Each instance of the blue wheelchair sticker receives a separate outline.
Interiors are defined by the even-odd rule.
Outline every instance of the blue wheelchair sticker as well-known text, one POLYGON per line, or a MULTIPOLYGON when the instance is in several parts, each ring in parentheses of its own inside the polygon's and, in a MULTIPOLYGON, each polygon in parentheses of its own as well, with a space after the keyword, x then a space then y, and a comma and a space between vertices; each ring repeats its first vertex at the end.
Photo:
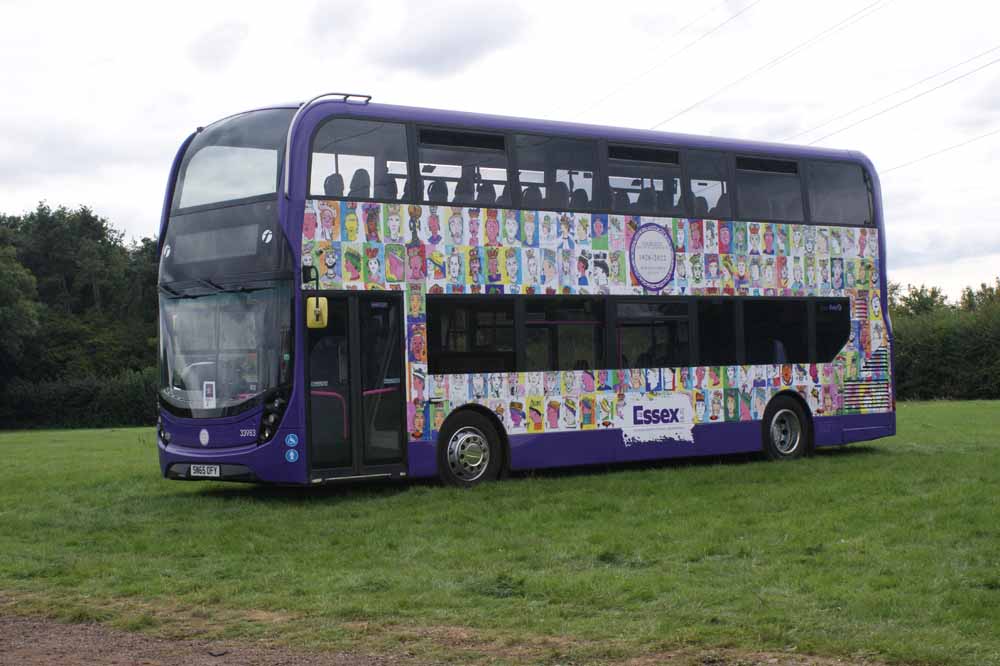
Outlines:
POLYGON ((285 444, 289 447, 295 447, 299 444, 299 439, 295 433, 290 433, 286 435, 284 440, 285 444))
POLYGON ((296 449, 288 449, 285 453, 285 458, 287 462, 292 463, 297 462, 299 455, 296 449))

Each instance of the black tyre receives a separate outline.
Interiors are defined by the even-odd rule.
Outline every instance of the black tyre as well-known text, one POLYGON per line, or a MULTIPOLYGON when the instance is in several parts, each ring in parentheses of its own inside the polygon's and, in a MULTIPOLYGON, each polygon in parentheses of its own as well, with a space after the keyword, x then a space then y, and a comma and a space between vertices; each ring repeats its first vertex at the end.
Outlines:
POLYGON ((788 396, 776 396, 770 403, 765 411, 763 422, 763 448, 766 455, 773 460, 788 460, 800 458, 810 454, 813 446, 812 426, 806 411, 798 401, 788 396))
POLYGON ((439 476, 446 484, 464 487, 471 487, 484 482, 498 479, 503 465, 503 451, 501 439, 493 422, 487 417, 473 410, 464 410, 455 414, 447 420, 439 436, 438 447, 438 462, 439 476))

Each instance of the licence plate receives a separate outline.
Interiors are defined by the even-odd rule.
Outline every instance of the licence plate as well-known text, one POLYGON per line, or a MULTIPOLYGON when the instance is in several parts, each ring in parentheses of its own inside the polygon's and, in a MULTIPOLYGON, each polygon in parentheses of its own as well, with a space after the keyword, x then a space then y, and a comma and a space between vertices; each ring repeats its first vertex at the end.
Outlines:
POLYGON ((214 478, 220 478, 220 465, 214 465, 192 464, 189 469, 189 477, 214 478))

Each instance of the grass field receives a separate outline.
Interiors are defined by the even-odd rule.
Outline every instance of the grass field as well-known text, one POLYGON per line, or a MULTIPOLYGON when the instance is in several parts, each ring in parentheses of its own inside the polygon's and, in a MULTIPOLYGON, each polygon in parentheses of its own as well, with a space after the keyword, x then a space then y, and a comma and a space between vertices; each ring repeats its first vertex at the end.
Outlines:
POLYGON ((1000 403, 906 403, 899 408, 899 436, 783 465, 756 460, 718 461, 535 475, 464 492, 431 484, 323 489, 281 489, 161 480, 152 429, 0 433, 0 609, 17 613, 41 613, 72 621, 92 620, 163 635, 263 639, 300 646, 400 653, 464 662, 497 659, 526 663, 609 662, 684 646, 780 651, 927 664, 1000 664, 1000 403))

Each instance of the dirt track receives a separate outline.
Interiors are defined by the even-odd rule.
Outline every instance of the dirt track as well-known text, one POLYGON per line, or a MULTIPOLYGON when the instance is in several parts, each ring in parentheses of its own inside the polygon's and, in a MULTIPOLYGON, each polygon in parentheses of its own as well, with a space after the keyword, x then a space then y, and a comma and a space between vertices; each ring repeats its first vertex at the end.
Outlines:
MULTIPOLYGON (((388 666, 427 666, 432 663, 406 655, 371 655, 336 652, 304 652, 249 642, 234 642, 166 639, 114 629, 95 624, 66 624, 47 619, 0 616, 0 666, 35 666, 57 664, 61 666, 107 665, 132 666, 388 666)), ((732 650, 710 651, 682 650, 675 652, 653 654, 628 660, 622 666, 874 666, 877 662, 818 657, 791 653, 744 652, 732 650)), ((505 654, 501 651, 479 656, 477 663, 505 662, 511 656, 518 663, 550 662, 552 657, 535 659, 525 655, 505 654)), ((580 663, 570 660, 567 664, 580 663)))
POLYGON ((386 666, 403 663, 415 663, 410 660, 341 653, 301 653, 282 648, 265 647, 248 644, 191 640, 168 640, 108 628, 94 624, 66 624, 44 619, 0 617, 0 666, 36 666, 40 665, 81 666, 101 665, 158 666, 266 666, 386 666))

